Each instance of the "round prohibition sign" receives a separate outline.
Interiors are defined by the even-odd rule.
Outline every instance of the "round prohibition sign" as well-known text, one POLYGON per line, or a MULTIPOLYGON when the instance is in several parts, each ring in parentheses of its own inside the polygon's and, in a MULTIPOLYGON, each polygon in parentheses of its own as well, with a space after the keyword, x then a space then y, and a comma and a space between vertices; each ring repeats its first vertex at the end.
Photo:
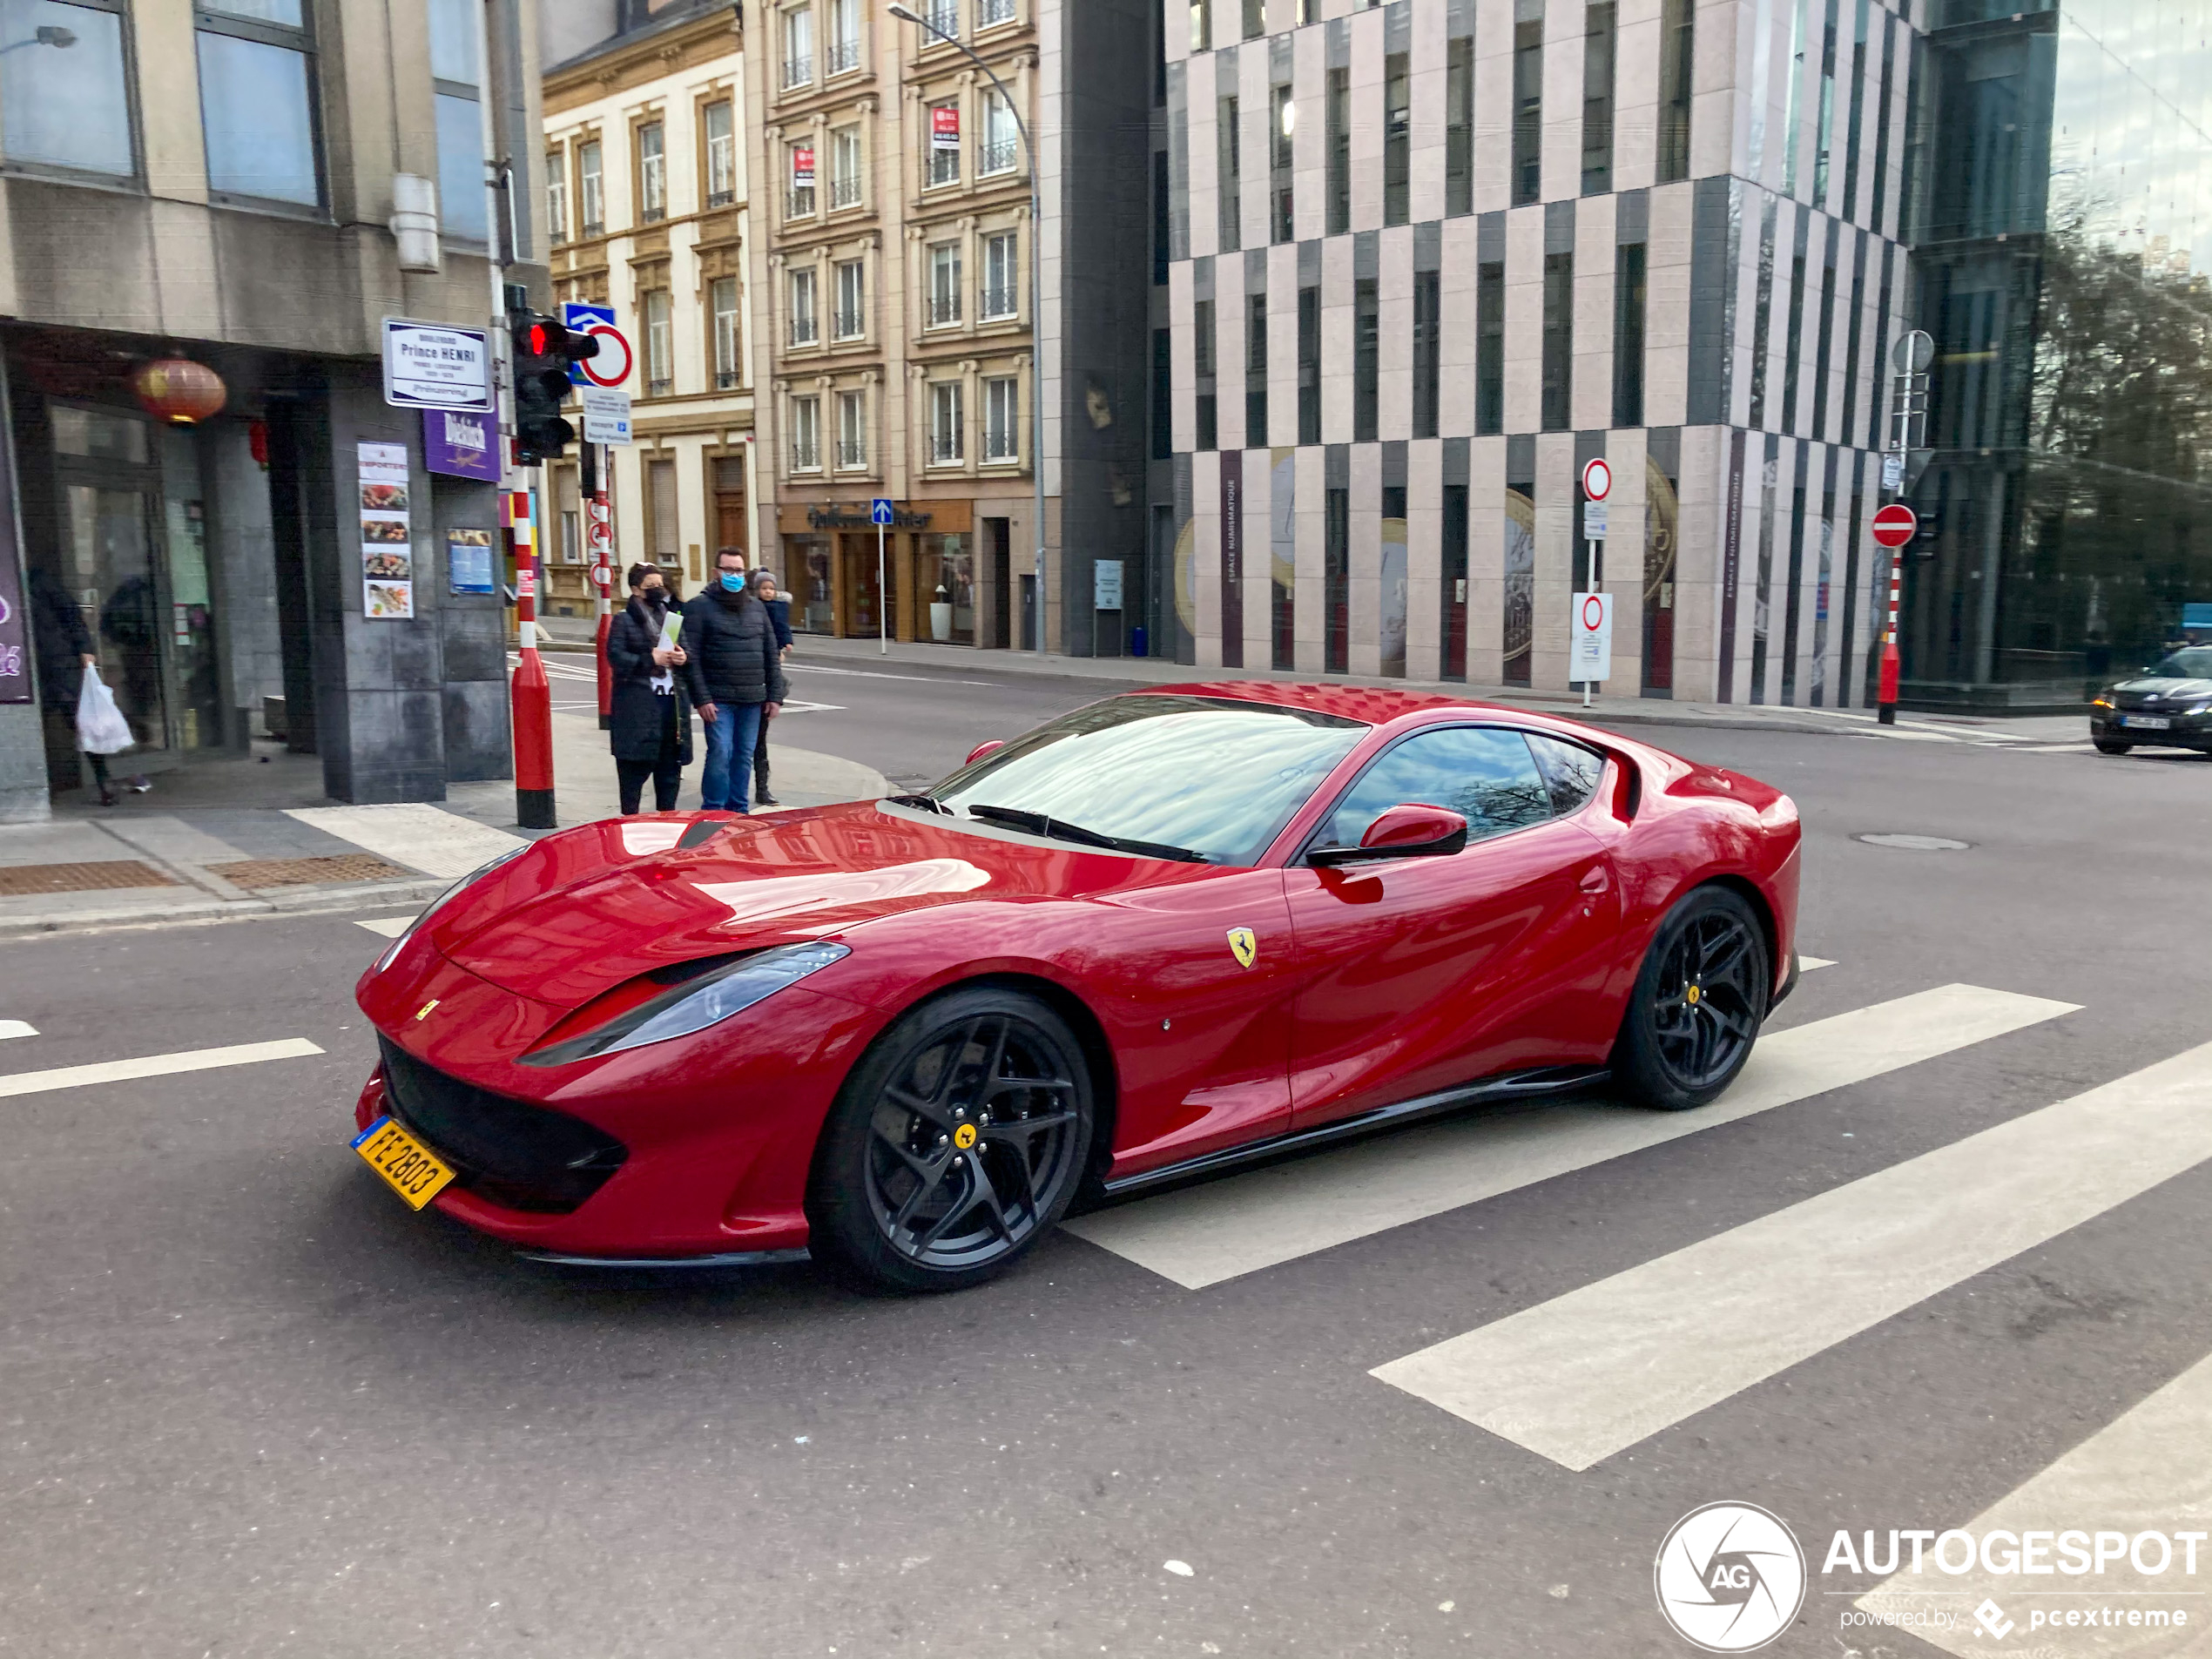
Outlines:
POLYGON ((587 379, 598 387, 614 388, 627 381, 634 367, 634 352, 625 335, 610 323, 595 321, 578 332, 600 339, 600 354, 577 365, 587 379), (612 370, 611 363, 618 358, 619 370, 612 370))
POLYGON ((1871 535, 1876 543, 1885 549, 1898 549, 1912 540, 1919 531, 1919 524, 1917 514, 1908 506, 1893 502, 1880 509, 1871 521, 1871 535))
POLYGON ((1590 502, 1603 502, 1608 498, 1614 478, 1608 462, 1601 457, 1592 459, 1582 468, 1581 479, 1584 496, 1590 502))
POLYGON ((1595 593, 1584 596, 1581 610, 1581 625, 1586 631, 1595 632, 1602 624, 1604 613, 1603 601, 1595 593))

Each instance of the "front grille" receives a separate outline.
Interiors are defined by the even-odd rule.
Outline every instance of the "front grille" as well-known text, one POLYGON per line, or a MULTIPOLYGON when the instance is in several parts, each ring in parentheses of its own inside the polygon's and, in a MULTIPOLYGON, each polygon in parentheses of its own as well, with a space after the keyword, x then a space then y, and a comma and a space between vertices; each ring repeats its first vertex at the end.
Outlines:
POLYGON ((565 1215, 582 1206, 625 1161, 628 1149, 610 1136, 567 1114, 493 1094, 450 1077, 380 1036, 388 1108, 402 1126, 419 1135, 456 1170, 456 1184, 489 1203, 519 1211, 565 1215))

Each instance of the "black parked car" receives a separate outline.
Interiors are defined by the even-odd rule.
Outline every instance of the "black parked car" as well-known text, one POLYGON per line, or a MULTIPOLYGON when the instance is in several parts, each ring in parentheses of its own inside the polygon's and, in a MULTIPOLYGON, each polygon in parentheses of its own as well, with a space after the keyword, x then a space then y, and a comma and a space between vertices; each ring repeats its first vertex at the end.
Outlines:
POLYGON ((2092 739, 2099 752, 2122 755, 2136 745, 2175 747, 2212 752, 2212 644, 2182 648, 2138 675, 2111 685, 2093 701, 2090 719, 2092 739))

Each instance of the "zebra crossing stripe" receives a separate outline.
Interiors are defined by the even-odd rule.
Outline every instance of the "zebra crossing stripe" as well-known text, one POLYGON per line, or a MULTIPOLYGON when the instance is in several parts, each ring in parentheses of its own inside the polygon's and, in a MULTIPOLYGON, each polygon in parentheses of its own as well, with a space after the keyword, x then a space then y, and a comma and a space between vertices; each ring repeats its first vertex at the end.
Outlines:
MULTIPOLYGON (((2074 1638, 2103 1659, 2143 1659, 2199 1650, 2212 1615, 2203 1575, 2185 1575, 2182 1548, 2175 1545, 2168 1570, 2153 1575, 2141 1570, 2128 1546, 2143 1534, 2212 1531, 2212 1460, 2176 1452, 2202 1443, 2207 1422, 2212 1422, 2212 1358, 2208 1356, 1961 1527, 1979 1540, 2000 1530, 2022 1541, 2047 1534, 2037 1573, 1972 1570, 1959 1577, 1932 1570, 1899 1572, 1857 1600, 1858 1608, 1908 1629, 1920 1641, 1956 1656, 2051 1650, 2050 1621, 2102 1602, 2120 1610, 2121 1620, 2074 1638), (2099 1531, 2108 1534, 2103 1566, 2094 1577, 2054 1575, 2050 1546, 2069 1528, 2081 1530, 2080 1548, 2094 1553, 2099 1531), (1971 1614, 1993 1601, 2017 1645, 1996 1647, 1971 1614), (2186 1612, 2186 1627, 2140 1616, 2155 1608, 2186 1612), (1938 1610, 1954 1615, 1951 1626, 1919 1622, 1938 1610)), ((2144 1567, 2160 1559, 2146 1546, 2144 1567)))
POLYGON ((1742 1076, 1717 1103, 1693 1112, 1662 1114, 1588 1099, 1510 1114, 1474 1115, 1092 1214, 1063 1224, 1067 1230, 1190 1290, 1204 1287, 1950 1053, 2072 1011, 2075 1005, 1956 983, 1763 1035, 1742 1076))
POLYGON ((2063 1102, 2012 1120, 1494 1323, 1375 1368, 1372 1375, 1575 1471, 1588 1467, 2155 1186, 2212 1156, 2212 1044, 2206 1044, 2063 1102))

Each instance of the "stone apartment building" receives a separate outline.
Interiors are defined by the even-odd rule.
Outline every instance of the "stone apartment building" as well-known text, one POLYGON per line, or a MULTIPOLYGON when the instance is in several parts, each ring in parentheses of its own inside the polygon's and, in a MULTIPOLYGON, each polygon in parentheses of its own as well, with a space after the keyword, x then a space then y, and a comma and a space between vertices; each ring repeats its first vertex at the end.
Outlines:
POLYGON ((0 516, 0 818, 35 819, 82 783, 68 710, 51 708, 82 628, 138 740, 119 769, 152 777, 242 752, 275 711, 293 750, 320 755, 328 792, 354 802, 440 799, 448 781, 506 776, 510 766, 501 600, 478 553, 497 540, 496 443, 475 428, 474 476, 436 469, 424 413, 385 403, 379 365, 386 316, 482 328, 494 318, 500 280, 543 285, 536 231, 536 8, 515 0, 32 0, 0 16, 0 352, 6 420, 0 516), (393 228, 400 207, 430 211, 405 239, 393 228), (486 157, 512 160, 488 197, 486 157))
MULTIPOLYGON (((544 44, 544 213, 556 297, 611 306, 636 354, 631 381, 635 443, 611 448, 610 502, 619 566, 647 558, 678 574, 685 592, 707 580, 717 546, 753 547, 748 504, 759 496, 754 475, 755 362, 745 267, 754 234, 746 150, 746 41, 740 10, 724 0, 629 0, 624 4, 577 3, 550 9, 544 44)), ((588 579, 579 464, 576 452, 547 472, 546 587, 551 615, 591 615, 597 604, 588 579)))

